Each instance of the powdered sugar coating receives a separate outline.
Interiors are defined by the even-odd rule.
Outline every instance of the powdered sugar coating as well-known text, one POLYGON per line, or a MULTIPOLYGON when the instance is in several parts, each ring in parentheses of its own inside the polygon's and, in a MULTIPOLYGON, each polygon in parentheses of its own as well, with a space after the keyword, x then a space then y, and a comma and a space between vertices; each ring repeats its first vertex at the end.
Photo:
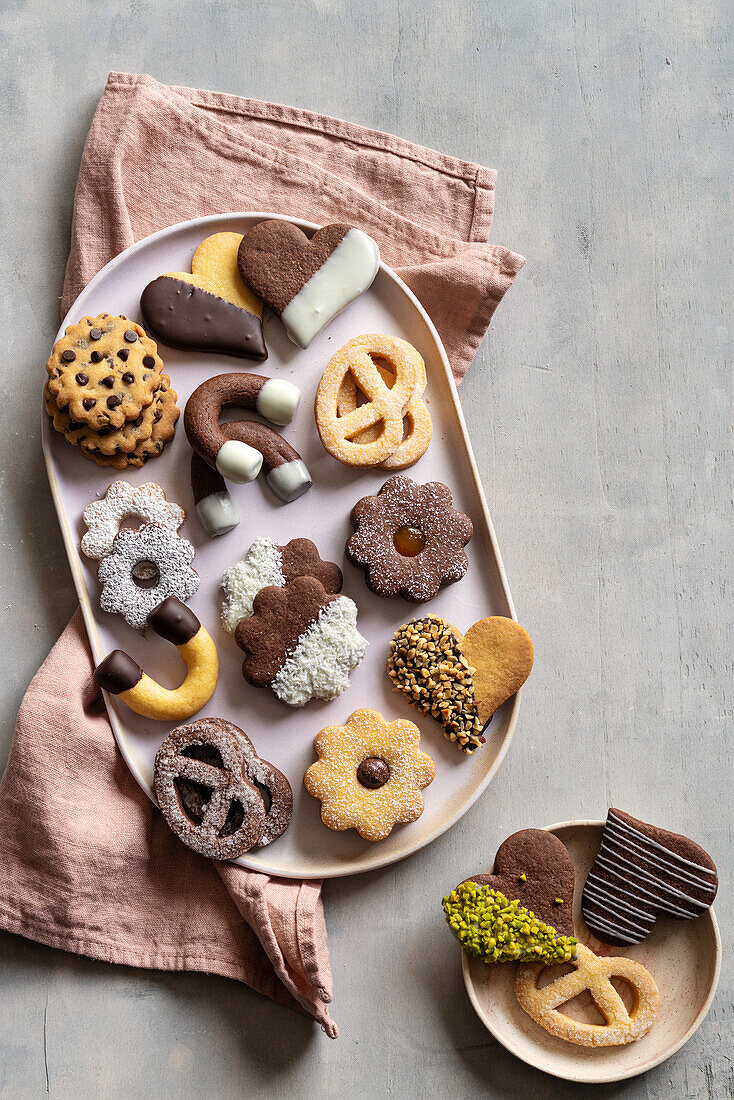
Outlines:
POLYGON ((183 843, 200 854, 215 859, 233 859, 260 842, 265 825, 265 807, 259 791, 246 776, 242 744, 232 731, 242 732, 217 718, 200 720, 180 726, 171 732, 161 745, 156 755, 154 769, 155 790, 159 805, 169 825, 183 843), (213 792, 204 807, 201 823, 194 821, 187 813, 176 783, 179 776, 208 788, 213 792), (216 749, 221 758, 222 768, 185 755, 185 751, 195 745, 216 749), (239 828, 227 835, 222 834, 230 808, 235 801, 241 805, 243 817, 239 828))
POLYGON ((352 713, 345 726, 330 726, 321 730, 314 743, 319 759, 307 769, 304 778, 305 789, 322 802, 321 817, 326 826, 337 831, 355 828, 363 838, 373 841, 384 839, 396 824, 412 822, 420 816, 425 806, 421 792, 435 777, 435 764, 431 757, 420 750, 420 732, 415 724, 404 719, 387 722, 379 712, 365 708, 352 713), (360 764, 371 757, 386 762, 390 772, 387 782, 374 790, 360 784, 357 774, 360 764))
POLYGON ((295 646, 272 682, 271 687, 276 696, 289 706, 300 707, 313 698, 328 699, 336 697, 349 687, 349 673, 360 664, 364 657, 368 642, 356 629, 357 607, 349 597, 338 596, 323 607, 316 620, 299 638, 295 646))
POLYGON ((185 512, 177 503, 167 501, 165 491, 155 483, 147 483, 136 487, 119 479, 109 486, 104 497, 93 502, 83 511, 83 518, 88 528, 81 541, 82 552, 90 558, 99 560, 111 552, 114 540, 119 531, 121 523, 128 517, 136 517, 146 522, 155 522, 175 533, 185 520, 185 512))
POLYGON ((111 552, 99 562, 98 576, 102 584, 99 604, 104 611, 121 614, 132 628, 141 630, 145 627, 148 614, 168 596, 176 596, 184 602, 195 593, 199 585, 199 576, 191 567, 195 552, 191 543, 157 523, 146 523, 136 530, 124 529, 114 539, 111 552), (158 584, 150 588, 141 588, 134 582, 132 569, 142 561, 151 562, 157 567, 159 574, 158 584))
POLYGON ((379 596, 400 595, 409 600, 425 601, 434 597, 442 586, 462 579, 468 568, 468 560, 463 548, 472 538, 473 526, 469 517, 453 508, 451 491, 439 481, 419 485, 407 477, 396 475, 387 480, 377 495, 364 497, 353 508, 351 518, 355 531, 346 544, 347 555, 352 562, 365 568, 367 586, 379 596), (425 547, 412 558, 399 553, 394 544, 395 533, 402 527, 416 528, 424 535, 425 547))
POLYGON ((270 539, 265 537, 258 537, 252 544, 245 557, 227 569, 222 578, 222 586, 224 593, 221 615, 223 625, 228 632, 233 634, 239 621, 253 614, 253 600, 261 589, 270 585, 282 587, 285 582, 282 570, 282 561, 280 548, 270 539))

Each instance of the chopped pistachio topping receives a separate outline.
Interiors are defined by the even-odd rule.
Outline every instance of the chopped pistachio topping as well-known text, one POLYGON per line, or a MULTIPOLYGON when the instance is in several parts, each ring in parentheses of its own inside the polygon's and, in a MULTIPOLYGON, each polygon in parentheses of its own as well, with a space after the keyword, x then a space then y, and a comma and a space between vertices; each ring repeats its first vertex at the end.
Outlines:
POLYGON ((483 958, 486 963, 511 961, 524 962, 536 961, 550 964, 569 961, 575 958, 577 941, 575 937, 560 936, 552 927, 544 923, 516 900, 510 901, 500 891, 468 881, 463 883, 444 898, 442 902, 448 925, 456 932, 463 948, 470 955, 483 958))
POLYGON ((558 905, 562 905, 564 904, 564 900, 562 898, 556 897, 554 899, 554 904, 558 905))
POLYGON ((527 877, 524 873, 519 876, 519 881, 523 882, 523 883, 527 881, 527 877))

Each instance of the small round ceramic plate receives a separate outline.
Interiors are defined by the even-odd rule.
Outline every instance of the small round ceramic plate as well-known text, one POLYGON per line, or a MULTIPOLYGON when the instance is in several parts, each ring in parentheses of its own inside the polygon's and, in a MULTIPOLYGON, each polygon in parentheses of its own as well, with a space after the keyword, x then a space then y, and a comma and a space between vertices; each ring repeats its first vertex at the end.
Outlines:
MULTIPOLYGON (((651 972, 659 988, 661 1003, 658 1018, 650 1031, 639 1040, 624 1046, 595 1049, 576 1046, 551 1036, 524 1013, 514 994, 515 965, 491 966, 462 952, 463 977, 471 1002, 483 1023, 498 1041, 521 1060, 553 1076, 572 1081, 595 1083, 618 1081, 638 1075, 663 1062, 683 1046, 703 1022, 715 995, 721 963, 721 944, 717 920, 711 909, 695 921, 658 920, 652 933, 640 944, 626 950, 602 944, 587 929, 580 912, 582 886, 600 846, 603 822, 579 821, 552 825, 547 828, 564 842, 575 864, 574 926, 580 941, 598 953, 626 955, 640 962, 651 972)), ((591 1022, 602 1022, 587 992, 563 1008, 570 1017, 591 1022)))

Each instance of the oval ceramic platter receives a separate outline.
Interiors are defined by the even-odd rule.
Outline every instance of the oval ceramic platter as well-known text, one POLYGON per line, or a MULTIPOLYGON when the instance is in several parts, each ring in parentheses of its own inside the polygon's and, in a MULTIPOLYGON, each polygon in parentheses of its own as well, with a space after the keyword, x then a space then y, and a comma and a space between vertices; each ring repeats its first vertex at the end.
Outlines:
MULTIPOLYGON (((392 691, 385 670, 388 643, 399 624, 427 610, 445 616, 462 631, 487 614, 514 616, 511 598, 446 354, 433 324, 413 294, 389 268, 382 264, 372 288, 349 306, 303 351, 290 342, 277 316, 266 316, 264 328, 269 357, 262 366, 228 356, 180 352, 162 345, 160 351, 182 411, 191 392, 208 377, 229 371, 253 371, 294 382, 303 391, 299 413, 282 434, 301 452, 315 485, 297 501, 286 505, 276 500, 260 478, 251 484, 230 486, 241 524, 222 538, 210 541, 196 519, 189 480, 190 450, 181 424, 162 455, 139 470, 100 469, 54 431, 44 412, 42 438, 48 475, 96 663, 115 647, 129 652, 146 671, 168 687, 180 682, 184 667, 172 647, 153 634, 143 638, 119 617, 100 611, 96 564, 79 554, 83 509, 115 480, 158 483, 188 514, 180 533, 196 546, 194 565, 202 583, 189 604, 215 640, 221 661, 217 692, 199 715, 224 717, 244 728, 260 754, 286 773, 295 794, 291 826, 275 843, 239 858, 241 865, 280 876, 315 878, 348 875, 394 863, 427 844, 451 827, 486 789, 508 749, 518 713, 519 695, 496 712, 485 734, 488 742, 470 758, 444 739, 441 728, 392 691), (406 474, 421 483, 439 479, 451 488, 455 506, 472 517, 475 534, 467 549, 470 567, 463 580, 442 590, 434 600, 420 605, 371 595, 361 572, 344 560, 353 503, 380 488, 388 476, 380 470, 349 470, 326 453, 319 440, 312 411, 316 386, 330 356, 348 340, 366 332, 383 332, 408 339, 425 358, 428 380, 426 396, 435 429, 429 450, 406 474), (280 545, 295 537, 312 537, 322 557, 344 566, 344 589, 359 607, 358 628, 370 642, 364 662, 351 674, 351 687, 337 699, 290 710, 267 689, 254 689, 241 676, 242 653, 220 624, 220 582, 224 569, 241 558, 257 536, 268 536, 280 545), (354 710, 372 705, 388 718, 408 717, 420 726, 422 746, 436 761, 436 779, 425 792, 425 809, 419 821, 397 828, 381 843, 364 842, 354 830, 336 834, 321 824, 318 802, 303 790, 303 772, 314 759, 313 739, 322 726, 344 723, 354 710)), ((148 282, 164 272, 190 269, 193 252, 203 239, 217 231, 242 231, 271 214, 232 214, 197 219, 170 227, 142 240, 107 264, 81 294, 60 327, 106 311, 140 321, 140 294, 148 282)), ((157 748, 173 726, 141 718, 112 696, 105 700, 119 748, 138 783, 152 799, 152 767, 157 748)), ((316 226, 289 218, 308 231, 316 226)))
MULTIPOLYGON (((462 952, 463 977, 471 1002, 483 1023, 501 1044, 523 1061, 551 1075, 571 1081, 594 1083, 618 1081, 641 1074, 666 1060, 688 1041, 704 1020, 716 992, 721 964, 721 942, 716 918, 712 908, 695 920, 659 919, 650 935, 640 944, 626 949, 603 944, 589 931, 581 915, 581 895, 588 872, 600 847, 604 822, 574 821, 547 827, 566 845, 575 865, 574 926, 578 939, 599 955, 625 955, 643 964, 652 974, 658 986, 661 1002, 658 1016, 651 1030, 640 1039, 624 1046, 592 1049, 573 1045, 548 1034, 523 1011, 514 994, 515 965, 491 966, 462 952)), ((590 1022, 602 1022, 587 992, 562 1008, 572 1018, 590 1022)))

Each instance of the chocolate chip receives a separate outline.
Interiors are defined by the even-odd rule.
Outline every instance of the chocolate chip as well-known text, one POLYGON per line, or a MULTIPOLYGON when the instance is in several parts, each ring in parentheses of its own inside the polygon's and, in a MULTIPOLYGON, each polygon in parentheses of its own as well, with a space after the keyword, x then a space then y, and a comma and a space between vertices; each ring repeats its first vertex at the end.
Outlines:
POLYGON ((115 379, 113 375, 109 375, 102 379, 100 384, 106 387, 111 389, 114 385, 115 379))
POLYGON ((96 400, 92 398, 85 398, 82 403, 84 408, 87 410, 90 410, 96 406, 96 400))
POLYGON ((91 362, 96 363, 100 362, 103 358, 103 356, 99 351, 93 350, 90 356, 91 362))
POLYGON ((129 349, 123 348, 117 352, 117 356, 124 362, 126 362, 129 356, 129 349))
POLYGON ((132 330, 126 330, 124 334, 124 339, 129 343, 133 343, 138 340, 138 336, 136 332, 132 330))
POLYGON ((110 408, 114 408, 121 404, 122 399, 117 395, 111 395, 107 400, 107 406, 110 408))
POLYGON ((62 360, 66 362, 73 362, 76 358, 75 352, 71 349, 65 349, 61 355, 62 360))
POLYGON ((100 339, 102 335, 102 331, 96 327, 90 329, 89 335, 90 339, 95 340, 95 341, 100 339))
POLYGON ((126 384, 130 384, 134 382, 135 376, 133 372, 127 371, 122 376, 122 381, 126 383, 126 384))
POLYGON ((384 785, 390 778, 390 770, 389 766, 383 759, 374 757, 368 757, 359 766, 357 770, 357 778, 361 785, 369 789, 376 789, 384 785))
POLYGON ((151 369, 155 367, 156 363, 155 358, 150 355, 145 355, 142 361, 144 366, 151 369))
POLYGON ((88 384, 89 380, 88 376, 82 372, 78 372, 75 377, 76 382, 81 386, 84 386, 88 384))

